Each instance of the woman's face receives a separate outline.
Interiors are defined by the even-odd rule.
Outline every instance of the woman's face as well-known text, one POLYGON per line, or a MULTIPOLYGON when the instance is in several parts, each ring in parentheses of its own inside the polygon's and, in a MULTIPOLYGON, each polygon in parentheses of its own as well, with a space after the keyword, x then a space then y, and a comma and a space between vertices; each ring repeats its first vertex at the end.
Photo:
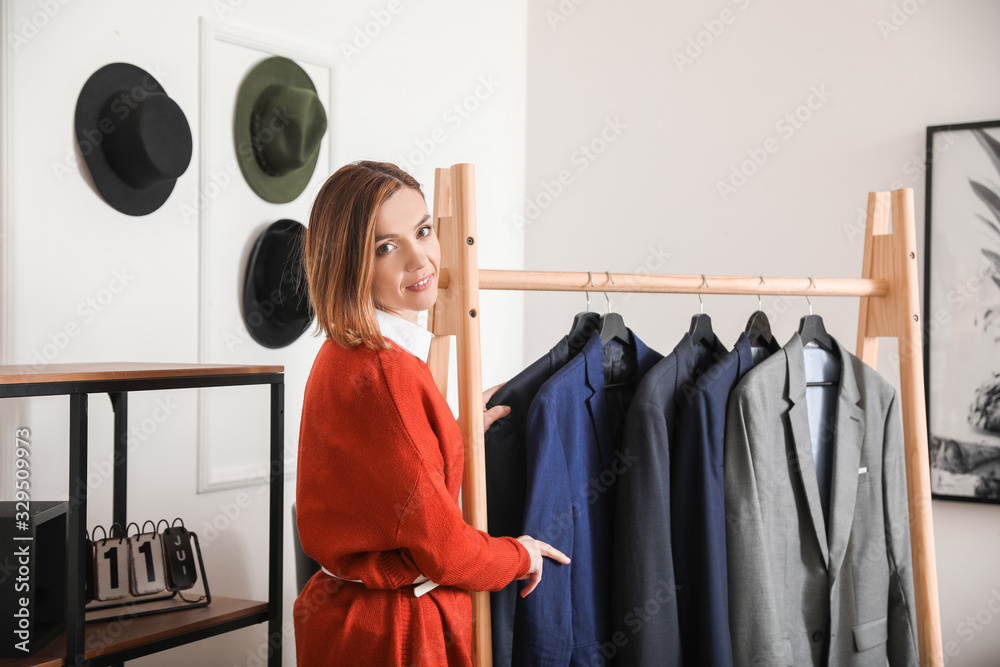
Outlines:
POLYGON ((416 189, 404 188, 395 192, 382 204, 376 220, 375 239, 374 299, 381 309, 416 323, 418 311, 429 310, 436 300, 440 253, 440 246, 429 217, 424 199, 416 189))

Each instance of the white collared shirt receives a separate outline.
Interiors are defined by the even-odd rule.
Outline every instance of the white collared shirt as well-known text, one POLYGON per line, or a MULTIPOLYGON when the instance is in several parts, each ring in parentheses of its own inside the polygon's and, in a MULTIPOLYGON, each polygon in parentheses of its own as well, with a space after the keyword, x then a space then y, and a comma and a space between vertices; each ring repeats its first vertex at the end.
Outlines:
POLYGON ((425 328, 388 312, 376 309, 375 313, 382 336, 390 339, 406 350, 426 363, 433 334, 425 328))

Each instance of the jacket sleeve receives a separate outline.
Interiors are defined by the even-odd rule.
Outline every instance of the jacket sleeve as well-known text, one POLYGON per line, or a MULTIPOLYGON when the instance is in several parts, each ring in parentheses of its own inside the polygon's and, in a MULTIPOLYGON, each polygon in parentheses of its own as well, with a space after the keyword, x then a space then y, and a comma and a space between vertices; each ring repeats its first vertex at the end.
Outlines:
MULTIPOLYGON (((724 453, 724 468, 729 614, 734 665, 738 667, 757 665, 787 665, 791 656, 791 647, 784 638, 778 600, 783 582, 776 581, 770 566, 767 535, 762 512, 759 480, 752 454, 753 448, 747 426, 747 416, 752 413, 748 395, 737 390, 731 395, 727 408, 724 453)), ((765 446, 775 443, 761 443, 765 446)))
MULTIPOLYGON (((569 476, 559 425, 558 414, 551 411, 555 407, 542 395, 533 401, 529 410, 526 443, 527 469, 527 488, 524 529, 526 534, 549 544, 573 559, 577 554, 573 553, 575 516, 570 495, 569 476)), ((517 599, 513 648, 513 663, 517 665, 561 666, 570 664, 573 636, 572 629, 573 609, 571 593, 571 577, 573 564, 562 564, 546 559, 541 582, 527 597, 517 599)))
POLYGON ((629 641, 619 648, 620 664, 677 666, 682 663, 671 536, 670 503, 670 474, 668 432, 662 408, 634 401, 627 414, 621 453, 630 461, 636 461, 618 478, 612 575, 612 617, 629 641), (646 603, 654 598, 658 604, 655 615, 645 611, 646 603))
POLYGON ((889 662, 893 667, 919 664, 916 627, 914 587, 912 569, 904 440, 902 434, 898 395, 894 390, 887 416, 883 446, 883 505, 885 513, 886 540, 890 578, 889 582, 888 635, 887 653, 889 662))
MULTIPOLYGON (((424 410, 409 410, 404 421, 379 363, 375 360, 347 373, 338 368, 308 383, 303 405, 296 490, 298 527, 304 551, 339 578, 359 579, 369 588, 396 588, 412 583, 421 573, 436 583, 476 590, 496 590, 530 570, 530 555, 514 538, 493 538, 465 523, 457 503, 447 490, 441 469, 421 456, 417 441, 427 445, 423 451, 434 451, 437 438, 424 410)), ((395 392, 407 391, 406 399, 419 405, 421 398, 416 381, 412 387, 394 387, 395 392)))

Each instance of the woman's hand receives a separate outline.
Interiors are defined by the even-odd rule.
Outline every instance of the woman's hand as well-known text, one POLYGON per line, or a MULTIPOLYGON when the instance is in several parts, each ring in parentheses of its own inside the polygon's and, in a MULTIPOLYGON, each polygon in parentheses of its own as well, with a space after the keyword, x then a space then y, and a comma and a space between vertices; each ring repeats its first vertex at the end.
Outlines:
POLYGON ((543 556, 551 558, 556 561, 565 564, 570 563, 570 559, 564 554, 547 543, 535 539, 527 535, 517 538, 529 552, 531 559, 531 568, 526 576, 520 578, 530 580, 521 592, 521 597, 525 597, 533 591, 542 578, 543 556))
POLYGON ((490 409, 486 409, 486 406, 498 389, 502 387, 505 383, 501 383, 483 392, 484 418, 484 431, 488 429, 493 422, 498 419, 507 416, 510 412, 509 406, 495 406, 490 409))

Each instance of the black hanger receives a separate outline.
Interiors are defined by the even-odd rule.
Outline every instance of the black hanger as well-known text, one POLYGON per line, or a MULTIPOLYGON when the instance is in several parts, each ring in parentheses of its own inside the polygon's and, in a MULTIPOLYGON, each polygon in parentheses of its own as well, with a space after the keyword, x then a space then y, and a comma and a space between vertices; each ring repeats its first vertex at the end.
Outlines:
MULTIPOLYGON (((768 317, 763 311, 760 296, 758 296, 758 310, 751 315, 746 325, 745 332, 752 346, 762 347, 771 353, 777 352, 781 347, 775 340, 772 333, 768 317)), ((766 284, 761 275, 761 285, 766 284)))
MULTIPOLYGON (((714 347, 715 336, 710 316, 704 313, 704 304, 700 293, 697 294, 701 305, 701 313, 692 316, 689 334, 692 338, 694 343, 701 343, 710 348, 714 347)), ((708 286, 706 277, 703 275, 703 280, 706 287, 708 286)))
POLYGON ((692 316, 689 333, 692 338, 694 343, 702 343, 707 346, 711 346, 714 337, 714 333, 710 316, 703 313, 692 316))
MULTIPOLYGON (((608 313, 600 318, 599 328, 602 345, 606 345, 611 341, 616 339, 624 345, 632 345, 632 338, 620 314, 611 312, 611 303, 606 291, 605 296, 608 302, 608 313)), ((608 274, 611 284, 615 284, 609 271, 608 274)))
POLYGON ((600 325, 600 317, 597 313, 588 311, 579 313, 575 316, 572 327, 568 335, 570 355, 574 356, 582 350, 592 333, 598 329, 600 325))
MULTIPOLYGON (((813 314, 811 300, 806 296, 811 314, 801 317, 798 331, 803 347, 812 341, 833 354, 839 355, 832 338, 827 332, 821 316, 813 314)), ((833 386, 840 383, 831 381, 823 382, 806 382, 807 386, 833 386)), ((810 278, 811 285, 815 287, 814 281, 810 278)))
POLYGON ((767 315, 763 311, 759 310, 751 315, 746 326, 745 332, 752 346, 762 347, 772 353, 776 352, 780 349, 780 345, 776 342, 773 336, 767 315))
POLYGON ((832 339, 825 329, 822 316, 810 314, 801 318, 798 332, 804 346, 811 342, 815 342, 830 352, 835 352, 832 339))
POLYGON ((631 336, 627 328, 621 315, 617 313, 609 313, 600 317, 599 328, 602 344, 605 345, 611 341, 616 339, 623 344, 628 345, 632 343, 631 336))
MULTIPOLYGON (((811 342, 815 342, 825 348, 829 352, 836 353, 835 347, 832 339, 826 331, 822 317, 818 315, 814 315, 811 301, 806 294, 807 303, 809 304, 809 315, 801 317, 798 332, 803 346, 811 342)), ((812 277, 809 278, 812 287, 816 287, 812 277)))
MULTIPOLYGON (((798 332, 801 339, 803 347, 813 341, 832 354, 837 354, 832 339, 826 331, 821 316, 811 314, 801 318, 798 332)), ((806 386, 834 386, 839 385, 839 382, 831 381, 823 381, 821 382, 807 382, 806 386)))

